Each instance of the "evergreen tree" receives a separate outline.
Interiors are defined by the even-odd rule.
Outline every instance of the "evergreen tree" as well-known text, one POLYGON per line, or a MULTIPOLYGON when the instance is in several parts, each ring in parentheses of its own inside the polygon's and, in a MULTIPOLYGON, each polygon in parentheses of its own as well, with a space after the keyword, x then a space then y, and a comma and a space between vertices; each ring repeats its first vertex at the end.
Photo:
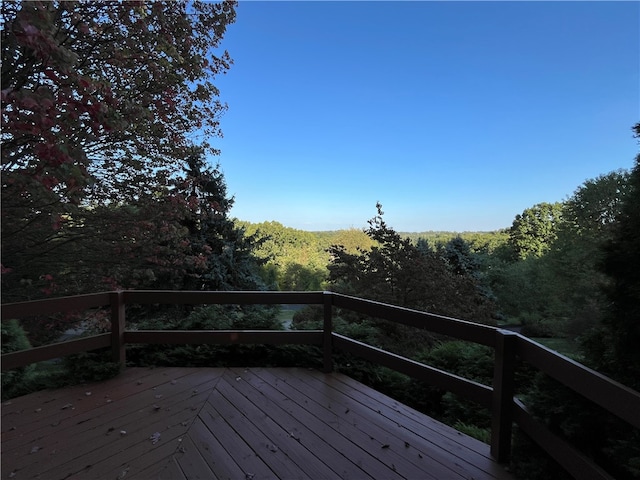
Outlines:
POLYGON ((329 281, 333 288, 338 291, 388 303, 455 317, 467 320, 492 323, 493 303, 480 294, 475 279, 469 274, 455 274, 439 254, 431 250, 414 245, 410 239, 403 237, 385 223, 383 219, 382 206, 377 204, 378 214, 369 221, 369 228, 365 231, 376 244, 369 250, 353 254, 348 252, 342 246, 335 246, 330 249, 332 260, 329 266, 329 281))

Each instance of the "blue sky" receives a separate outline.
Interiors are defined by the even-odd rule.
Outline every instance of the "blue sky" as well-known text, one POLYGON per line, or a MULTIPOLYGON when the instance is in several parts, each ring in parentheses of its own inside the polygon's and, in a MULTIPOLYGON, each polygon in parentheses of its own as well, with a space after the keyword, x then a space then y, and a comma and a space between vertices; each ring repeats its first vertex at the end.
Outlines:
POLYGON ((214 142, 223 152, 218 158, 235 204, 230 215, 250 222, 278 221, 289 227, 307 230, 331 230, 364 226, 375 213, 376 201, 382 203, 387 223, 399 231, 486 231, 510 227, 515 215, 538 203, 564 200, 586 180, 620 168, 631 168, 638 148, 629 128, 640 119, 640 3, 631 2, 257 2, 240 0, 236 23, 230 26, 222 44, 235 60, 230 72, 215 81, 229 109, 220 121, 225 137, 214 142))

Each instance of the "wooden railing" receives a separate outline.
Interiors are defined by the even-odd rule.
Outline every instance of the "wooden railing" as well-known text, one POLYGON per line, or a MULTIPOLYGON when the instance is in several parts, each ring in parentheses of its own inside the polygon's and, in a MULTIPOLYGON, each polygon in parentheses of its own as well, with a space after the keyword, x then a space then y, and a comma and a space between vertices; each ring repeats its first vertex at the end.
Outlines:
POLYGON ((2 321, 40 315, 107 307, 111 308, 111 332, 1 355, 2 371, 62 356, 111 346, 114 361, 126 365, 126 344, 304 344, 322 346, 324 371, 333 370, 332 353, 334 348, 358 356, 474 401, 490 410, 492 419, 491 438, 491 453, 500 462, 508 461, 511 449, 512 427, 514 423, 576 479, 608 479, 612 477, 576 449, 550 431, 530 414, 525 405, 514 396, 514 375, 517 358, 528 363, 636 428, 640 428, 640 397, 639 393, 516 333, 488 326, 330 292, 206 292, 184 291, 119 291, 2 305, 2 321), (491 347, 495 350, 493 386, 484 385, 332 332, 333 307, 345 309, 491 347), (142 331, 126 330, 124 307, 129 304, 295 304, 321 305, 325 308, 323 330, 289 331, 240 330, 192 331, 142 331))

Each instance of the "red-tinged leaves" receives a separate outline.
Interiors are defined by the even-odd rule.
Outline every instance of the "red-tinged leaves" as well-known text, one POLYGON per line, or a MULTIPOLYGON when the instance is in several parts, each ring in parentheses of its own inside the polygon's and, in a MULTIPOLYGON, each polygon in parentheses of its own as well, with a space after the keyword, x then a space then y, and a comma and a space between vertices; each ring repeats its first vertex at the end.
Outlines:
POLYGON ((47 69, 45 69, 44 72, 43 72, 46 77, 55 82, 58 83, 60 79, 56 72, 53 70, 49 68, 47 69))
POLYGON ((20 105, 21 107, 25 109, 34 111, 40 108, 38 102, 31 97, 26 97, 21 100, 20 105))
POLYGON ((34 37, 39 35, 40 31, 34 26, 24 22, 23 21, 21 25, 22 27, 22 31, 23 35, 28 36, 34 37))
MULTIPOLYGON (((71 261, 59 271, 74 271, 72 284, 96 290, 107 284, 130 287, 152 285, 159 278, 169 279, 170 286, 182 287, 186 281, 181 275, 196 279, 205 269, 211 255, 220 250, 198 240, 198 222, 209 220, 208 205, 200 185, 184 178, 180 187, 174 183, 194 148, 191 131, 202 126, 204 139, 220 134, 217 118, 224 110, 210 78, 227 70, 229 61, 214 54, 226 26, 235 20, 235 1, 222 9, 211 3, 178 1, 166 2, 138 2, 22 2, 10 9, 3 9, 3 62, 3 71, 16 73, 3 77, 2 104, 2 181, 3 259, 16 270, 15 278, 31 277, 34 290, 48 295, 64 291, 39 276, 37 265, 63 264, 66 254, 71 261), (189 85, 202 85, 197 95, 191 95, 189 85), (78 208, 91 202, 92 210, 78 208)), ((220 215, 229 209, 221 202, 220 215)), ((208 153, 216 152, 207 144, 208 153)))
POLYGON ((51 190, 60 183, 58 179, 54 177, 50 176, 46 176, 42 177, 41 182, 48 190, 51 190))

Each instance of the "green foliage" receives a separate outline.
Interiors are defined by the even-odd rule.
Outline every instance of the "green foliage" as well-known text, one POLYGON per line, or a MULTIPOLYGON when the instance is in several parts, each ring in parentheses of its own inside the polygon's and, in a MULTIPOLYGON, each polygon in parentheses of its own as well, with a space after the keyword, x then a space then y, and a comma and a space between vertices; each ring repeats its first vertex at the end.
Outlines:
POLYGON ((470 244, 459 235, 445 244, 440 251, 441 256, 445 259, 451 270, 458 275, 469 275, 473 276, 477 275, 479 267, 479 262, 476 256, 472 253, 470 244))
POLYGON ((192 131, 203 131, 202 139, 219 135, 219 116, 226 108, 218 99, 218 91, 211 81, 230 67, 231 59, 226 52, 219 54, 218 48, 227 25, 235 20, 235 3, 186 2, 182 1, 135 4, 130 2, 6 2, 2 2, 2 226, 3 292, 6 299, 19 300, 118 286, 146 286, 169 272, 174 260, 171 255, 179 256, 177 272, 181 272, 190 261, 197 270, 200 256, 175 239, 184 235, 184 210, 194 206, 169 184, 186 169, 194 151, 216 153, 206 141, 196 144, 192 131), (140 268, 126 269, 121 265, 136 261, 140 268), (164 272, 158 272, 158 263, 164 263, 164 272))
POLYGON ((461 422, 456 422, 453 426, 454 428, 462 433, 477 439, 487 444, 491 443, 490 442, 490 429, 478 427, 477 425, 469 424, 461 422))
MULTIPOLYGON (((1 321, 1 339, 2 337, 1 350, 2 355, 3 354, 32 348, 26 334, 18 321, 14 319, 1 321)), ((20 392, 24 385, 29 379, 34 369, 33 365, 22 367, 1 373, 1 379, 2 395, 3 399, 10 398, 20 392)))
POLYGON ((401 236, 410 239, 415 245, 421 239, 431 246, 435 249, 442 247, 455 238, 459 237, 468 243, 473 253, 478 254, 490 255, 493 257, 504 260, 511 260, 512 254, 508 244, 509 236, 509 231, 506 229, 489 232, 464 232, 460 233, 452 232, 431 232, 410 233, 400 232, 401 236))
POLYGON ((281 275, 278 284, 282 291, 317 291, 322 289, 326 275, 326 269, 318 267, 307 267, 297 263, 287 263, 281 275))
POLYGON ((483 265, 491 291, 495 294, 500 312, 507 319, 520 322, 524 327, 523 333, 533 336, 568 336, 573 339, 582 336, 601 321, 602 313, 608 308, 602 290, 609 280, 597 269, 602 258, 601 247, 611 236, 615 219, 619 216, 622 203, 628 189, 628 175, 622 171, 616 171, 585 182, 562 204, 538 204, 517 217, 510 232, 510 243, 516 253, 517 261, 491 261, 483 265))
POLYGON ((3 354, 27 349, 31 347, 30 343, 25 333, 18 320, 14 319, 10 319, 2 321, 1 326, 2 347, 1 352, 3 354))
POLYGON ((563 325, 560 321, 544 317, 544 316, 534 311, 530 311, 528 312, 523 312, 518 318, 522 326, 521 333, 528 337, 540 337, 547 338, 562 335, 564 331, 563 325))
POLYGON ((519 430, 516 425, 513 437, 511 460, 509 468, 516 478, 522 480, 574 480, 571 476, 564 471, 560 465, 556 462, 540 447, 519 430))
MULTIPOLYGON (((563 205, 562 218, 557 227, 557 237, 547 253, 534 261, 518 262, 504 269, 512 274, 511 291, 496 286, 495 290, 502 306, 510 305, 513 313, 519 313, 525 335, 566 336, 581 338, 585 356, 580 359, 637 390, 640 359, 637 346, 640 341, 638 281, 640 241, 638 235, 640 171, 637 158, 633 172, 615 171, 584 182, 563 205)), ((542 374, 537 374, 524 390, 525 402, 537 417, 558 435, 565 438, 616 478, 638 478, 640 461, 639 432, 542 374)), ((511 468, 518 476, 532 479, 565 478, 559 466, 529 444, 522 434, 516 434, 511 468)), ((509 284, 509 277, 503 277, 503 287, 509 284)))
MULTIPOLYGON (((346 311, 333 316, 332 323, 333 331, 359 341, 375 346, 381 346, 380 337, 380 331, 376 324, 372 319, 356 317, 345 318, 346 311)), ((291 328, 297 330, 318 330, 323 328, 323 307, 319 306, 307 306, 294 314, 291 328)))
POLYGON ((111 360, 112 353, 110 349, 105 349, 89 352, 85 352, 65 357, 63 361, 65 367, 64 378, 66 384, 72 384, 94 382, 102 381, 115 376, 121 371, 121 365, 111 360))
POLYGON ((343 247, 348 253, 352 253, 354 254, 363 251, 369 251, 372 247, 376 246, 376 242, 364 231, 360 229, 350 228, 351 229, 342 230, 335 232, 335 234, 331 236, 331 241, 327 248, 334 244, 343 247))
POLYGON ((529 208, 525 209, 522 214, 517 215, 509 232, 509 242, 517 259, 525 259, 530 256, 539 257, 549 250, 557 237, 557 231, 558 225, 561 220, 563 205, 557 202, 552 204, 546 203, 541 203, 529 208))
POLYGON ((127 366, 143 366, 154 367, 158 366, 207 367, 286 367, 313 368, 317 369, 322 367, 322 352, 318 347, 303 345, 284 345, 280 346, 264 345, 184 345, 180 346, 172 345, 150 345, 142 347, 138 346, 129 349, 127 366))
POLYGON ((344 293, 392 304, 485 323, 492 323, 492 303, 480 294, 475 279, 469 275, 459 275, 451 271, 444 260, 436 253, 427 249, 418 247, 386 225, 382 218, 383 213, 378 203, 378 215, 368 222, 370 226, 366 233, 378 244, 367 251, 351 254, 343 247, 335 246, 330 249, 332 261, 329 267, 329 281, 332 289, 344 293))
MULTIPOLYGON (((534 416, 556 434, 566 440, 616 478, 623 479, 637 478, 640 461, 640 432, 544 374, 539 372, 532 378, 527 392, 524 397, 524 401, 534 416)), ((559 474, 561 470, 554 462, 544 461, 531 473, 522 478, 543 478, 559 474)), ((518 439, 514 446, 514 463, 529 463, 533 452, 519 450, 523 444, 522 439, 518 439)), ((523 434, 517 433, 516 438, 523 434)))
POLYGON ((440 342, 422 357, 423 362, 432 366, 486 385, 491 385, 493 377, 494 359, 492 349, 486 346, 460 341, 440 342))
POLYGON ((299 291, 320 290, 326 278, 326 266, 328 262, 328 254, 319 242, 318 237, 311 233, 286 227, 277 222, 265 222, 258 224, 253 224, 246 222, 237 222, 243 229, 246 236, 252 238, 255 244, 253 252, 263 263, 261 274, 264 283, 272 288, 284 291, 299 291))
POLYGON ((131 328, 142 330, 162 329, 167 330, 241 330, 245 329, 268 330, 278 330, 282 328, 278 315, 280 307, 276 305, 208 305, 195 308, 186 314, 175 308, 169 308, 154 312, 143 312, 143 317, 134 323, 131 328))
MULTIPOLYGON (((429 350, 425 352, 418 358, 424 363, 444 371, 487 385, 491 385, 493 377, 494 361, 493 352, 491 348, 462 341, 448 341, 439 343, 429 350)), ((490 419, 489 412, 483 407, 448 392, 444 392, 423 385, 422 388, 426 396, 431 396, 430 403, 439 403, 439 417, 449 424, 461 423, 474 425, 480 429, 486 429, 490 427, 490 419)))
MULTIPOLYGON (((128 349, 128 364, 142 366, 233 366, 249 366, 258 365, 277 364, 281 360, 294 358, 295 348, 277 348, 261 345, 138 345, 128 349)), ((143 316, 129 328, 140 330, 151 330, 155 329, 174 330, 274 330, 283 328, 279 318, 279 306, 263 305, 209 305, 196 308, 186 314, 176 308, 163 309, 155 312, 142 312, 143 316)), ((309 354, 309 362, 313 362, 317 355, 312 348, 303 350, 309 354)))
MULTIPOLYGON (((591 335, 585 338, 586 353, 589 359, 596 367, 633 388, 640 390, 640 306, 640 154, 635 158, 635 165, 630 175, 629 188, 624 200, 610 239, 605 244, 603 249, 604 257, 601 266, 602 270, 610 281, 607 285, 605 291, 609 305, 601 326, 593 331, 591 335)), ((640 138, 640 123, 635 126, 636 135, 640 138)))

